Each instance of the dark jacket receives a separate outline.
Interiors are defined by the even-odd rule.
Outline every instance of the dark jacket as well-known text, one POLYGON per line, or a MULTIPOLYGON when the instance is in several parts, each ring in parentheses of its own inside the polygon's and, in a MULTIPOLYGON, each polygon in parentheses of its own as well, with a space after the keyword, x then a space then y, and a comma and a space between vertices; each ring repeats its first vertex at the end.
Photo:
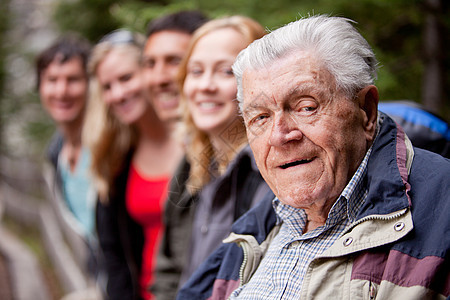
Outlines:
POLYGON ((51 162, 52 166, 54 167, 55 171, 57 170, 58 160, 59 155, 62 149, 64 142, 64 138, 60 131, 56 131, 53 135, 50 141, 49 145, 47 149, 47 153, 46 153, 48 161, 51 162))
MULTIPOLYGON (((383 122, 368 162, 367 172, 368 196, 355 221, 335 242, 332 246, 310 263, 298 299, 365 299, 370 297, 384 299, 444 299, 450 295, 450 214, 450 161, 434 153, 411 146, 403 131, 387 115, 381 114, 383 122)), ((239 286, 248 282, 261 261, 268 246, 276 233, 276 216, 270 199, 266 199, 233 224, 233 232, 224 244, 202 265, 181 290, 176 299, 225 299, 239 286), (262 251, 252 252, 249 245, 262 251)))
MULTIPOLYGON (((154 283, 151 290, 158 300, 175 298, 183 269, 187 264, 191 238, 193 219, 196 210, 199 194, 192 195, 186 188, 190 167, 189 163, 184 159, 172 180, 169 189, 169 195, 166 205, 164 219, 165 231, 158 256, 154 283)), ((230 164, 225 174, 213 183, 211 195, 214 195, 214 209, 220 209, 220 204, 224 201, 235 201, 233 221, 238 218, 261 199, 261 195, 268 193, 273 195, 257 169, 251 150, 247 145, 230 164)))
POLYGON ((97 232, 100 246, 103 252, 105 266, 107 274, 107 292, 109 299, 113 300, 140 299, 139 279, 142 265, 142 256, 144 241, 144 234, 141 225, 134 221, 128 213, 126 207, 125 199, 128 175, 131 162, 131 152, 127 158, 122 170, 115 180, 107 204, 103 204, 98 200, 96 218, 97 232))

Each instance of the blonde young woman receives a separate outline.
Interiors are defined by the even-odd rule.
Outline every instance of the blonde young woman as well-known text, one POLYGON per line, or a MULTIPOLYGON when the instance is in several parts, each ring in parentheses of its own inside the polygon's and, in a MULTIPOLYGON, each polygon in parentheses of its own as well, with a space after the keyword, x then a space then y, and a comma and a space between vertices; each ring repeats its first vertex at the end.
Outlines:
POLYGON ((155 283, 152 287, 152 292, 160 299, 174 299, 177 288, 185 282, 200 263, 214 250, 229 233, 232 222, 252 206, 255 198, 259 200, 269 190, 256 167, 252 154, 247 145, 245 129, 239 113, 236 98, 236 83, 231 67, 238 53, 254 40, 263 36, 265 32, 261 25, 249 18, 241 16, 233 16, 207 22, 194 33, 186 55, 180 67, 180 86, 182 90, 182 103, 184 107, 183 137, 185 143, 186 155, 170 185, 164 221, 166 229, 158 256, 155 283))
POLYGON ((182 155, 182 149, 173 139, 168 125, 159 120, 149 100, 147 79, 141 60, 142 55, 141 51, 144 39, 138 34, 123 30, 118 30, 106 36, 94 47, 88 68, 91 76, 91 95, 84 135, 92 154, 92 170, 100 199, 97 209, 97 228, 100 245, 103 251, 108 275, 107 291, 109 299, 152 299, 146 288, 151 283, 155 250, 159 242, 162 226, 161 216, 163 204, 167 194, 167 185, 182 155))

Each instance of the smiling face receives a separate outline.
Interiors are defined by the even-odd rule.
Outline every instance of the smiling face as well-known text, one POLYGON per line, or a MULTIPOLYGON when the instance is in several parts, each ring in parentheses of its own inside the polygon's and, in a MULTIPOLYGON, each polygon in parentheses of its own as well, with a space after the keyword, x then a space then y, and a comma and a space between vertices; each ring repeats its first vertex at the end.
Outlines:
POLYGON ((125 51, 114 49, 107 53, 96 69, 96 74, 99 84, 101 90, 102 98, 106 105, 110 107, 114 115, 118 118, 120 122, 127 124, 132 124, 137 122, 144 114, 149 104, 146 95, 147 95, 145 77, 137 60, 132 55, 128 55, 125 51))
POLYGON ((237 117, 238 109, 236 98, 237 86, 231 67, 238 53, 248 45, 242 34, 231 28, 222 28, 211 32, 200 38, 194 48, 187 64, 187 72, 183 87, 183 91, 188 101, 188 106, 194 122, 197 127, 211 136, 219 135, 231 121, 237 117))
POLYGON ((84 70, 82 61, 79 57, 75 57, 63 63, 56 60, 50 63, 46 69, 41 72, 41 81, 39 87, 40 98, 43 105, 46 110, 55 122, 62 125, 76 123, 82 119, 87 97, 87 87, 88 89, 87 77, 84 70))
MULTIPOLYGON (((243 114, 249 141, 261 174, 279 199, 284 203, 294 207, 306 209, 321 207, 329 210, 350 179, 362 160, 374 134, 373 116, 367 116, 364 107, 365 91, 360 92, 356 100, 352 100, 342 93, 337 91, 333 76, 305 52, 296 53, 287 55, 265 68, 245 71, 243 78, 243 114)), ((375 93, 376 87, 371 90, 375 93)))
POLYGON ((160 119, 164 121, 171 121, 179 119, 180 115, 178 110, 179 102, 179 90, 176 81, 176 77, 178 72, 178 68, 184 55, 192 35, 183 32, 166 30, 155 33, 150 36, 147 41, 144 50, 144 63, 146 70, 153 105, 160 119))

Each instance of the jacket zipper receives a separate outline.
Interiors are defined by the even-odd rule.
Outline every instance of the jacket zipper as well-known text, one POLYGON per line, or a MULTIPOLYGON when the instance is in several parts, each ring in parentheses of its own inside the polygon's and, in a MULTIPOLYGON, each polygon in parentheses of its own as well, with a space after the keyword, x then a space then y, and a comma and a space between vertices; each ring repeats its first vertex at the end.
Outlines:
POLYGON ((238 243, 241 247, 243 251, 243 259, 239 272, 239 276, 240 280, 239 287, 241 287, 244 285, 243 274, 244 270, 248 260, 248 254, 245 247, 245 242, 242 241, 238 243))
POLYGON ((384 220, 386 221, 394 219, 399 217, 403 215, 407 212, 407 208, 406 208, 394 214, 386 216, 387 215, 370 215, 358 220, 351 224, 351 226, 341 235, 344 235, 345 234, 358 225, 366 221, 373 220, 384 220))
POLYGON ((369 299, 371 300, 375 299, 376 293, 376 288, 374 284, 373 284, 371 280, 369 283, 369 299))

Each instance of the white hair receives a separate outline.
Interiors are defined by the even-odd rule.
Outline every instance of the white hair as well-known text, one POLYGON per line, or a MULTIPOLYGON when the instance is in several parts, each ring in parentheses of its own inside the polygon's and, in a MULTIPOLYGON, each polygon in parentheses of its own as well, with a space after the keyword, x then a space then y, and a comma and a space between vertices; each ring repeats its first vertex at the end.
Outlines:
POLYGON ((334 77, 338 89, 340 89, 350 97, 354 96, 356 92, 368 85, 373 84, 376 78, 377 60, 369 44, 353 26, 354 21, 344 18, 319 15, 301 19, 283 26, 251 44, 239 54, 233 66, 233 71, 236 77, 238 85, 238 92, 237 96, 240 106, 242 106, 243 96, 242 76, 245 70, 249 69, 256 70, 266 67, 280 58, 297 51, 307 51, 325 67, 334 77))

